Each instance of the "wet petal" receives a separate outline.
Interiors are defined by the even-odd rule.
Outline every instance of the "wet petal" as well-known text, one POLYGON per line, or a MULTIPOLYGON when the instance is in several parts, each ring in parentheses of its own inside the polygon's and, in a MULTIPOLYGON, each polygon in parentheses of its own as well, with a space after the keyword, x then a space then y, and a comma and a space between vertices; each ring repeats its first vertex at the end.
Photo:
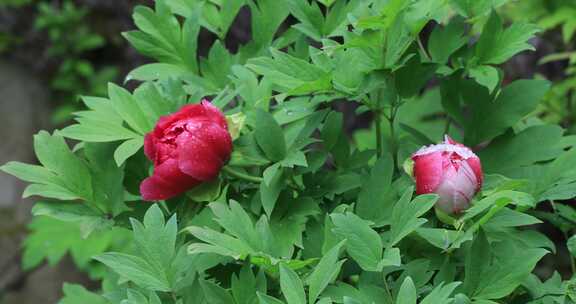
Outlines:
POLYGON ((441 182, 443 175, 443 159, 442 152, 435 152, 427 154, 415 156, 413 157, 414 163, 414 176, 416 179, 416 190, 417 194, 433 193, 441 182))
POLYGON ((200 182, 192 177, 183 173, 178 166, 178 162, 174 159, 169 159, 154 169, 153 175, 145 179, 140 186, 140 190, 143 200, 149 201, 160 200, 165 200, 171 198, 180 194, 199 184, 200 182))
POLYGON ((217 176, 222 166, 227 162, 232 149, 232 142, 229 133, 218 125, 214 123, 203 123, 188 125, 188 131, 181 134, 177 139, 178 147, 178 161, 180 170, 196 179, 203 181, 211 180, 217 176))

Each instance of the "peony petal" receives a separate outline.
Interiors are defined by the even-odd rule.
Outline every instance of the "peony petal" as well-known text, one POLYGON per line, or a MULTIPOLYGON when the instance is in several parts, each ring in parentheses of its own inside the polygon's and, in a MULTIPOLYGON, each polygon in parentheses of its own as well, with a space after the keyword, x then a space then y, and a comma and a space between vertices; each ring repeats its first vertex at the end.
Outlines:
POLYGON ((457 170, 453 165, 446 168, 443 180, 436 190, 435 192, 440 196, 437 206, 443 211, 450 214, 457 214, 468 208, 472 198, 476 192, 477 180, 470 166, 466 162, 462 162, 457 170))
POLYGON ((145 154, 148 158, 149 159, 153 161, 155 160, 156 150, 156 140, 152 132, 147 134, 146 134, 144 138, 144 152, 145 154))
POLYGON ((443 159, 442 152, 434 152, 428 154, 418 155, 413 157, 414 163, 414 175, 416 179, 416 190, 417 194, 433 193, 441 182, 444 174, 443 171, 443 159))
POLYGON ((203 122, 204 123, 195 123, 187 125, 187 132, 182 133, 177 139, 178 147, 178 161, 180 170, 196 179, 203 181, 211 180, 217 176, 222 166, 227 162, 232 149, 232 141, 229 132, 216 124, 203 122))
POLYGON ((145 179, 140 186, 140 190, 143 200, 149 201, 160 200, 165 200, 171 198, 187 191, 200 183, 201 182, 190 176, 185 174, 178 168, 178 162, 174 159, 169 159, 162 164, 156 167, 153 175, 145 179))
POLYGON ((478 191, 481 189, 483 182, 483 173, 480 159, 477 157, 473 157, 466 159, 466 161, 469 166, 474 173, 477 183, 476 191, 478 191))
POLYGON ((223 114, 221 110, 213 105, 208 101, 204 99, 201 103, 204 108, 206 114, 210 119, 212 121, 216 123, 221 127, 227 130, 228 128, 226 118, 223 114))

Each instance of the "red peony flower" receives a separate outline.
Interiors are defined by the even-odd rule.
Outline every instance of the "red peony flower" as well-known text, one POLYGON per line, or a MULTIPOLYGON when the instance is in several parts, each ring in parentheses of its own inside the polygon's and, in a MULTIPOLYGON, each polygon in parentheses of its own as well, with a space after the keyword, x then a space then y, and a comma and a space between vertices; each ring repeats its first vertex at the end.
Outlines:
POLYGON ((214 179, 228 160, 232 150, 232 140, 228 131, 226 119, 221 111, 207 101, 200 102, 202 103, 183 106, 178 112, 160 118, 153 131, 146 135, 144 141, 144 150, 147 157, 153 161, 154 167, 153 175, 145 179, 140 186, 140 191, 143 199, 148 201, 155 200, 165 200, 180 194, 203 182, 214 179))
POLYGON ((412 159, 414 162, 414 176, 416 180, 416 194, 435 193, 440 197, 436 207, 449 214, 457 214, 468 208, 473 197, 481 188, 483 180, 481 164, 480 160, 468 147, 456 142, 446 135, 443 143, 422 148, 412 155, 412 159))

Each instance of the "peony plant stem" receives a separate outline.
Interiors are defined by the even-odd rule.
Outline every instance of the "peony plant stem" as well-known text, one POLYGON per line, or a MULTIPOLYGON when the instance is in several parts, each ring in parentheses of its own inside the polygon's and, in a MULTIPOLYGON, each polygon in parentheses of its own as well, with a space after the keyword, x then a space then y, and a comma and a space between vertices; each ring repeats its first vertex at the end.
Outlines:
POLYGON ((381 121, 381 114, 378 110, 374 112, 375 116, 376 140, 377 152, 377 156, 380 157, 383 155, 383 141, 381 121))
POLYGON ((392 154, 394 169, 395 172, 396 170, 398 161, 397 160, 397 151, 395 128, 395 119, 397 112, 398 108, 397 104, 396 106, 394 103, 390 111, 390 115, 388 121, 389 121, 390 135, 390 153, 392 154))
POLYGON ((264 180, 260 177, 249 175, 239 171, 227 166, 224 166, 222 170, 232 176, 248 181, 260 183, 264 180))

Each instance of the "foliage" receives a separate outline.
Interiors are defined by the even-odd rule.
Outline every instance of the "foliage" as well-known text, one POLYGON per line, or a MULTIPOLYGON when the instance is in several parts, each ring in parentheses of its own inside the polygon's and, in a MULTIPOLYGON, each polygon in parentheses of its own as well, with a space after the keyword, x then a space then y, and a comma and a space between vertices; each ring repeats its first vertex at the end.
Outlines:
MULTIPOLYGON (((532 272, 543 257, 565 251, 532 226, 546 221, 558 226, 569 236, 576 223, 576 209, 560 201, 576 198, 576 152, 573 139, 561 127, 533 117, 549 86, 548 81, 525 79, 503 85, 501 64, 517 54, 534 48, 528 42, 537 31, 533 25, 522 23, 505 24, 494 10, 506 1, 416 0, 317 0, 232 0, 210 1, 155 0, 155 7, 136 6, 133 18, 138 29, 123 34, 138 51, 156 61, 133 70, 128 77, 141 83, 133 92, 112 84, 108 86, 108 98, 84 97, 87 110, 76 113, 76 123, 51 134, 42 130, 34 139, 39 166, 10 162, 1 169, 30 183, 24 194, 46 198, 35 206, 34 233, 27 243, 31 265, 46 257, 53 264, 68 250, 76 259, 106 268, 92 275, 103 280, 101 290, 93 292, 76 285, 65 285, 63 303, 299 303, 575 303, 573 269, 563 280, 556 272, 551 278, 539 278, 532 272), (137 186, 149 173, 151 165, 142 154, 143 136, 152 129, 159 116, 175 111, 184 104, 198 102, 205 97, 231 117, 231 128, 238 132, 230 162, 217 180, 177 198, 152 204, 141 201, 137 186), (447 225, 433 212, 436 195, 414 195, 413 180, 401 170, 402 164, 419 146, 442 140, 444 132, 476 149, 484 164, 485 182, 471 209, 447 225), (240 8, 250 10, 252 39, 233 53, 226 46, 226 37, 240 8), (357 106, 356 113, 370 112, 375 119, 369 129, 356 130, 349 136, 344 130, 344 113, 337 111, 336 101, 357 106), (206 56, 197 56, 199 32, 210 31, 217 37, 206 56), (75 231, 41 253, 42 245, 56 241, 53 232, 66 229, 75 231), (421 33, 427 24, 435 24, 427 42, 421 33), (542 208, 552 202, 554 213, 542 208), (65 140, 79 142, 72 149, 65 140)), ((574 252, 574 239, 567 244, 574 252)))
POLYGON ((98 69, 88 60, 83 57, 88 52, 100 48, 105 44, 104 38, 93 30, 86 21, 89 12, 87 8, 75 6, 72 1, 64 1, 59 8, 47 2, 37 3, 38 15, 35 20, 35 29, 47 32, 51 45, 46 52, 48 56, 58 58, 63 60, 51 81, 51 88, 57 93, 57 98, 64 103, 54 114, 53 119, 56 124, 70 119, 70 113, 80 108, 77 102, 78 94, 103 96, 106 92, 106 83, 115 79, 118 72, 116 68, 111 66, 105 66, 98 69))
POLYGON ((573 46, 576 39, 576 17, 576 4, 571 1, 557 1, 529 0, 509 4, 504 11, 512 20, 524 20, 528 18, 535 21, 539 27, 547 31, 547 35, 551 37, 549 41, 553 42, 548 46, 553 48, 553 52, 540 59, 538 64, 542 66, 549 65, 559 65, 563 70, 563 78, 553 84, 551 89, 546 95, 538 110, 541 118, 550 123, 559 123, 569 126, 568 132, 574 133, 573 123, 576 118, 576 113, 574 109, 576 85, 576 54, 573 50, 573 46))

